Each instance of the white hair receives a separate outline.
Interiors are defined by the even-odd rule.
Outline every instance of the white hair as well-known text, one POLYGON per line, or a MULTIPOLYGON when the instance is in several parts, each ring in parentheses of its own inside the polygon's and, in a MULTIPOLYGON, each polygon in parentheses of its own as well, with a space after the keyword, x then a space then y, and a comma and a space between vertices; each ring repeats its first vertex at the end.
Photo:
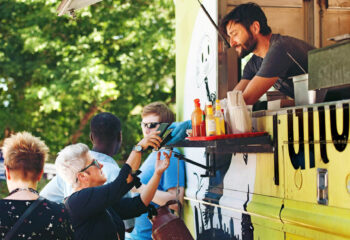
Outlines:
POLYGON ((76 144, 68 145, 63 149, 59 152, 55 162, 56 171, 57 171, 59 175, 67 184, 71 185, 73 189, 79 186, 79 184, 76 180, 77 178, 77 174, 85 167, 87 159, 86 154, 90 152, 88 146, 82 143, 78 143, 76 144))

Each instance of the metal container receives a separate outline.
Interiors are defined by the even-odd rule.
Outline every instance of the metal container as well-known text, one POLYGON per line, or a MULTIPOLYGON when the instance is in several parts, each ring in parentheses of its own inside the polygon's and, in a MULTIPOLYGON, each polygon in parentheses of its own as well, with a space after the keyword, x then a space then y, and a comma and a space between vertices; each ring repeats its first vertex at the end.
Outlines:
POLYGON ((308 74, 303 74, 301 75, 295 76, 293 77, 294 89, 295 105, 298 106, 303 105, 314 104, 316 99, 316 92, 313 90, 308 90, 308 74))
POLYGON ((331 45, 323 48, 317 49, 312 50, 308 52, 308 62, 309 84, 309 89, 319 89, 340 86, 350 84, 350 41, 348 40, 343 42, 331 45))

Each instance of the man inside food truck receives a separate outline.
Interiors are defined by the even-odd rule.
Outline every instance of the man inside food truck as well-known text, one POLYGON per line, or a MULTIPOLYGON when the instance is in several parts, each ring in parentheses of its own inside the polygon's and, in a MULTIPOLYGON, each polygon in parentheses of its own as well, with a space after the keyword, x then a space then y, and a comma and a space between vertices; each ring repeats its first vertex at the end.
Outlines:
POLYGON ((254 3, 247 3, 239 5, 235 8, 223 18, 220 27, 229 37, 230 44, 237 52, 240 58, 243 58, 250 53, 254 53, 246 65, 244 69, 242 78, 234 89, 242 91, 246 104, 251 105, 257 102, 261 96, 269 90, 272 86, 289 97, 294 98, 294 91, 293 82, 290 77, 306 73, 308 64, 307 53, 310 50, 315 48, 304 41, 289 36, 285 36, 278 34, 272 34, 271 29, 268 25, 266 16, 260 7, 254 3))
MULTIPOLYGON (((308 69, 308 51, 315 48, 304 41, 288 36, 284 36, 279 34, 272 34, 271 29, 268 25, 266 17, 260 6, 254 3, 245 3, 238 6, 225 16, 221 22, 220 27, 230 38, 230 44, 237 52, 241 59, 251 53, 254 53, 244 68, 242 78, 234 89, 242 91, 244 99, 247 105, 252 105, 258 102, 259 98, 273 86, 282 93, 294 99, 294 87, 291 77, 306 73, 308 69)), ((174 144, 186 137, 186 129, 191 129, 191 120, 173 123, 169 128, 175 128, 172 134, 173 138, 167 144, 174 144)))

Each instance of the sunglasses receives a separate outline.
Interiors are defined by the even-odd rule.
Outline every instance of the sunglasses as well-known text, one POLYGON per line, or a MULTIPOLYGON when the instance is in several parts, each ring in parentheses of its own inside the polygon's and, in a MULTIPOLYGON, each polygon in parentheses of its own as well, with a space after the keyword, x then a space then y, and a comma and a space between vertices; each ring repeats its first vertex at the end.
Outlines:
POLYGON ((91 164, 90 164, 86 167, 79 171, 79 172, 83 172, 88 169, 88 168, 92 166, 96 166, 97 168, 101 169, 102 167, 97 160, 94 159, 91 164))
POLYGON ((160 122, 153 122, 147 123, 141 122, 141 126, 145 127, 149 129, 153 129, 154 128, 160 124, 162 123, 160 122))

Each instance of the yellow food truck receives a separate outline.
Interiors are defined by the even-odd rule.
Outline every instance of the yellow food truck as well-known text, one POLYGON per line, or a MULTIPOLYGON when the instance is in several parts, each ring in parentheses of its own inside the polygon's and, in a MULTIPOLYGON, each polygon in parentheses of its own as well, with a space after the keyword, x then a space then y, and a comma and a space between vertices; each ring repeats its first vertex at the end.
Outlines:
MULTIPOLYGON (((309 89, 317 92, 319 99, 313 104, 297 104, 293 106, 283 107, 283 100, 279 99, 278 107, 252 112, 253 131, 263 133, 243 136, 233 139, 183 143, 183 152, 185 157, 193 161, 186 164, 186 184, 184 220, 195 239, 323 239, 327 240, 340 239, 350 239, 350 149, 347 145, 349 141, 349 99, 341 99, 334 101, 327 101, 321 97, 323 89, 330 89, 337 86, 340 90, 350 82, 350 41, 346 40, 340 43, 332 42, 329 38, 350 33, 350 0, 285 0, 281 1, 257 0, 256 2, 263 8, 273 32, 292 36, 306 41, 317 47, 309 57, 309 89)), ((226 48, 199 3, 203 5, 216 23, 234 7, 247 1, 237 0, 176 0, 176 96, 178 120, 189 120, 194 107, 193 100, 198 97, 203 105, 211 94, 220 99, 226 98, 226 93, 231 90, 239 80, 241 69, 246 62, 238 60, 233 49, 226 48)))

